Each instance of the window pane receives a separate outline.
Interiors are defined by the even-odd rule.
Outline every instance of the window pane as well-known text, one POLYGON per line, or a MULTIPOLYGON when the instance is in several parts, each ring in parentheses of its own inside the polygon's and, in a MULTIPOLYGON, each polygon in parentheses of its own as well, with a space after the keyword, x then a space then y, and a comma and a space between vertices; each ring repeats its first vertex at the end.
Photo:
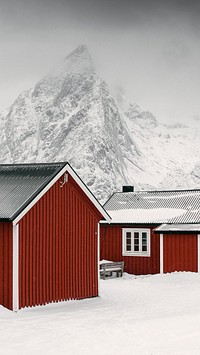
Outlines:
POLYGON ((131 232, 126 232, 126 251, 131 251, 131 232))
POLYGON ((146 252, 147 250, 147 233, 146 232, 142 232, 142 251, 146 252))
POLYGON ((134 232, 134 251, 139 251, 139 232, 134 232))

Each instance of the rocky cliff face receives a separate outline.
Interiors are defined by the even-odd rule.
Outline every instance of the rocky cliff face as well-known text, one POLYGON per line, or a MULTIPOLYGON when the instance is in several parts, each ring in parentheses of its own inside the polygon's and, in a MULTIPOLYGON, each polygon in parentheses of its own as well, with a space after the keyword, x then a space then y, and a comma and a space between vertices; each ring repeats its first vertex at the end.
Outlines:
POLYGON ((95 195, 102 202, 114 191, 119 190, 123 184, 132 184, 139 188, 190 188, 200 186, 200 169, 198 152, 200 147, 200 139, 197 128, 199 122, 190 127, 178 125, 172 126, 166 126, 159 124, 151 113, 142 111, 138 106, 128 102, 124 95, 118 91, 115 95, 111 94, 106 83, 99 77, 95 71, 94 65, 86 47, 80 46, 66 58, 61 66, 47 75, 36 84, 34 88, 22 93, 16 100, 6 113, 0 114, 0 163, 7 163, 69 161, 73 167, 95 195))

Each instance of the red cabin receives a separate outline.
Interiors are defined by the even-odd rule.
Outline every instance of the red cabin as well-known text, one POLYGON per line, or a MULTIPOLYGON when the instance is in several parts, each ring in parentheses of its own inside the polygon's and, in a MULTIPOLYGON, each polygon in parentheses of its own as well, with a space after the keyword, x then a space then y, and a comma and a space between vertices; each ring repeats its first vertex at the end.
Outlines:
POLYGON ((104 207, 111 217, 111 224, 103 220, 101 224, 100 241, 101 259, 105 259, 111 261, 124 261, 125 265, 125 271, 132 274, 147 274, 164 273, 176 271, 183 271, 200 272, 200 190, 166 191, 147 191, 135 192, 128 187, 122 192, 114 193, 104 206, 104 207))
POLYGON ((93 297, 98 296, 98 253, 99 221, 103 219, 109 219, 108 215, 68 163, 54 163, 47 164, 0 165, 0 304, 11 310, 17 310, 21 308, 66 300, 93 297))

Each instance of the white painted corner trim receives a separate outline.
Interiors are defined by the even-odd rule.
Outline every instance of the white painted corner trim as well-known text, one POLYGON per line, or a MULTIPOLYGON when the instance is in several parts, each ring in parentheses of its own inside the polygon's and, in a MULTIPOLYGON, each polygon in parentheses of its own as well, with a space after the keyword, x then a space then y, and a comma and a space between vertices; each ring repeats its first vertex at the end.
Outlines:
POLYGON ((163 274, 163 234, 160 234, 160 273, 163 274))
POLYGON ((198 255, 197 257, 198 259, 198 268, 197 272, 200 273, 200 234, 197 235, 198 241, 197 251, 198 255))
POLYGON ((19 225, 17 224, 18 225, 13 225, 13 311, 17 312, 19 309, 19 225))
POLYGON ((98 297, 100 294, 100 223, 98 223, 97 229, 98 227, 97 236, 98 240, 97 241, 98 245, 97 243, 98 246, 97 253, 97 260, 98 264, 97 268, 98 272, 98 297))

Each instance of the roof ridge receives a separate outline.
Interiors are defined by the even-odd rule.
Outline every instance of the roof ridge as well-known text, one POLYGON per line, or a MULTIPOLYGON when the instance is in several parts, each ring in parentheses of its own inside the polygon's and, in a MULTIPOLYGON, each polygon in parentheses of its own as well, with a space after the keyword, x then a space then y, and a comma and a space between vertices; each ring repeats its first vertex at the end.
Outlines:
POLYGON ((34 162, 36 163, 16 163, 12 164, 14 163, 4 164, 0 164, 0 167, 7 167, 5 166, 11 167, 20 166, 18 167, 23 166, 28 166, 26 167, 33 166, 48 166, 63 165, 68 164, 67 160, 66 162, 57 162, 45 163, 39 162, 41 163, 34 162))
POLYGON ((130 192, 117 191, 112 194, 109 199, 115 194, 121 194, 126 195, 131 194, 135 195, 133 194, 151 193, 168 192, 185 192, 200 191, 200 186, 199 188, 187 189, 181 189, 165 190, 141 190, 130 192))

